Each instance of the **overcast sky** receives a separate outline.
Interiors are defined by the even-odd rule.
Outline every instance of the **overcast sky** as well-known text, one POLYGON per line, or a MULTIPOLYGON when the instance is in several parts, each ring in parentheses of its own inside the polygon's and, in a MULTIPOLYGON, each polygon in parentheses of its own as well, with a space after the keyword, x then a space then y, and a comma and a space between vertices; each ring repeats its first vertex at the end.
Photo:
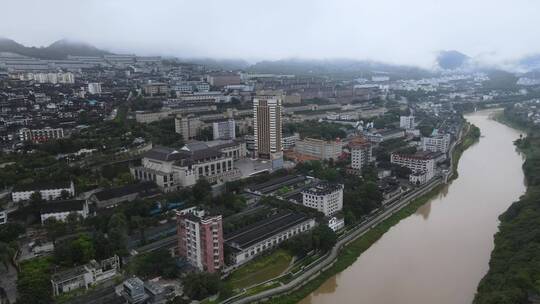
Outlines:
POLYGON ((250 60, 292 58, 340 58, 371 59, 394 63, 413 64, 427 67, 432 64, 437 51, 453 49, 489 60, 510 59, 540 51, 540 1, 534 0, 310 0, 146 0, 2 0, 2 16, 0 20, 0 35, 28 45, 41 46, 63 38, 84 41, 105 49, 146 54, 174 55, 184 57, 241 58, 250 60))

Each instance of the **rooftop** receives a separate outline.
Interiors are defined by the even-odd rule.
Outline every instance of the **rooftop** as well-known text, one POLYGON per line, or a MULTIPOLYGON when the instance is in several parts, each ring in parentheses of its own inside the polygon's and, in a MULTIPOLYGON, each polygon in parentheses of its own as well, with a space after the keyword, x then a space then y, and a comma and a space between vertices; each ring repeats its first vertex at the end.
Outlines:
POLYGON ((84 209, 86 202, 85 200, 66 200, 62 201, 55 201, 47 202, 40 204, 40 210, 41 214, 43 214, 65 212, 79 211, 84 209))
POLYGON ((355 137, 348 144, 351 149, 360 149, 368 147, 371 145, 370 142, 366 139, 362 137, 355 137))
POLYGON ((144 153, 143 157, 148 158, 154 159, 162 161, 174 161, 182 158, 182 154, 179 151, 172 148, 160 146, 157 146, 144 153))
POLYGON ((283 187, 288 185, 293 184, 300 182, 304 182, 307 178, 301 175, 287 175, 282 177, 274 178, 266 182, 250 186, 248 188, 252 191, 260 192, 264 194, 277 190, 283 187))
POLYGON ((419 151, 413 154, 408 154, 393 152, 392 155, 396 155, 403 158, 417 159, 420 160, 427 160, 435 158, 437 155, 437 153, 435 153, 427 151, 419 151))
POLYGON ((108 200, 113 198, 117 198, 136 193, 147 193, 157 188, 155 184, 151 182, 144 182, 142 183, 128 185, 120 187, 103 190, 94 194, 97 199, 101 201, 108 200))
POLYGON ((391 130, 387 130, 379 132, 382 136, 391 135, 399 133, 403 133, 404 135, 404 130, 400 129, 389 129, 391 130))
POLYGON ((35 191, 53 189, 66 189, 71 187, 71 181, 63 181, 61 182, 47 182, 35 183, 23 185, 17 185, 13 188, 13 192, 31 191, 35 191))
POLYGON ((333 184, 324 182, 320 182, 313 186, 307 188, 302 191, 302 193, 307 193, 315 195, 324 195, 332 193, 343 189, 344 186, 341 184, 333 184))
POLYGON ((219 149, 236 146, 242 142, 240 140, 236 140, 232 139, 230 140, 215 140, 206 142, 206 143, 208 147, 212 147, 218 149, 219 149))
POLYGON ((250 246, 275 235, 309 219, 309 218, 302 214, 298 213, 287 213, 283 214, 277 214, 253 224, 225 236, 225 242, 232 247, 239 248, 245 248, 250 246))
POLYGON ((80 267, 77 267, 66 270, 56 273, 51 276, 51 280, 55 282, 56 283, 60 283, 64 281, 70 280, 79 276, 83 275, 86 271, 83 266, 78 266, 80 267))

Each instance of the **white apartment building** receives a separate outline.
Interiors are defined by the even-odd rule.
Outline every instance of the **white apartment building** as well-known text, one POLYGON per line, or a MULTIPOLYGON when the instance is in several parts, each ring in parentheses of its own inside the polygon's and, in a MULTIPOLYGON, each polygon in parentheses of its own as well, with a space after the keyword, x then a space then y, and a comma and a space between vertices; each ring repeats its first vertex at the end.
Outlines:
POLYGON ((252 135, 246 134, 243 139, 245 140, 247 150, 252 151, 256 150, 255 149, 255 137, 252 135))
POLYGON ((149 83, 142 85, 143 90, 146 95, 154 96, 155 95, 167 95, 171 92, 170 91, 168 84, 164 83, 149 83))
POLYGON ((329 141, 311 138, 305 138, 305 139, 297 141, 295 147, 295 151, 301 154, 310 156, 315 157, 322 160, 327 160, 331 159, 336 160, 341 156, 343 148, 343 142, 340 140, 331 140, 329 141))
POLYGON ((303 199, 302 201, 304 206, 311 208, 316 209, 321 212, 326 216, 330 216, 342 210, 343 206, 343 191, 344 185, 340 184, 319 183, 315 185, 303 190, 302 193, 303 199))
POLYGON ((351 142, 349 145, 351 153, 351 168, 353 169, 360 170, 372 162, 372 146, 369 142, 365 141, 366 142, 351 142))
POLYGON ((54 84, 58 83, 65 84, 74 84, 75 80, 74 74, 70 72, 60 72, 56 73, 32 73, 20 74, 20 80, 33 80, 39 83, 50 83, 54 84))
POLYGON ((233 119, 223 121, 213 122, 213 138, 214 140, 225 139, 235 139, 236 137, 235 127, 236 128, 235 120, 233 119))
POLYGON ((75 83, 75 78, 74 74, 70 72, 65 72, 67 73, 58 73, 57 76, 58 83, 67 84, 71 84, 75 83))
POLYGON ((86 200, 68 200, 64 201, 54 201, 41 204, 40 215, 42 226, 48 218, 53 218, 62 222, 66 221, 66 220, 70 214, 74 213, 78 215, 83 218, 87 218, 90 212, 88 204, 86 200))
POLYGON ((172 86, 172 88, 171 89, 181 94, 187 94, 195 92, 209 92, 210 90, 210 86, 209 84, 205 82, 195 81, 189 81, 187 82, 182 82, 176 85, 172 86))
POLYGON ((93 95, 97 95, 102 93, 101 84, 102 83, 88 83, 87 88, 88 93, 92 94, 93 95))
POLYGON ((42 199, 47 200, 54 200, 60 198, 64 191, 68 193, 71 198, 75 195, 75 188, 73 182, 67 182, 65 183, 36 184, 15 186, 12 192, 12 201, 17 202, 29 200, 32 194, 36 192, 40 193, 42 199))
POLYGON ((345 226, 345 222, 343 217, 341 217, 339 218, 334 216, 334 217, 329 218, 327 222, 327 226, 335 232, 336 232, 344 228, 345 226))
POLYGON ((400 116, 400 128, 405 129, 414 129, 415 127, 415 117, 411 115, 412 116, 400 116))
POLYGON ((204 124, 204 123, 192 114, 185 116, 181 115, 175 116, 175 132, 182 135, 183 139, 186 140, 192 139, 198 135, 200 131, 204 124))
POLYGON ((427 181, 434 177, 435 171, 435 160, 430 153, 424 152, 419 152, 415 154, 409 154, 391 153, 391 163, 396 164, 400 166, 409 168, 413 173, 421 172, 425 172, 425 177, 427 181))
POLYGON ((445 153, 448 151, 450 144, 450 140, 451 138, 450 134, 445 134, 443 135, 437 135, 429 137, 422 137, 421 140, 422 151, 439 152, 445 153))
POLYGON ((8 215, 7 216, 7 211, 1 208, 0 209, 0 225, 6 224, 7 223, 7 219, 8 215))
POLYGON ((204 102, 215 103, 223 103, 230 102, 232 96, 225 95, 220 91, 207 91, 205 92, 196 92, 187 94, 180 92, 176 92, 176 96, 181 102, 200 103, 204 102))
POLYGON ((382 132, 368 133, 364 134, 365 138, 372 142, 376 143, 380 143, 391 139, 402 138, 406 136, 406 134, 404 130, 400 129, 389 129, 391 130, 380 131, 382 132))
POLYGON ((426 171, 416 171, 418 172, 414 172, 409 175, 409 182, 413 183, 411 184, 420 185, 425 183, 428 181, 429 181, 428 175, 426 171))
POLYGON ((371 81, 376 82, 385 82, 390 80, 390 77, 388 76, 375 75, 371 77, 371 81))
POLYGON ((300 136, 299 133, 295 133, 293 134, 288 136, 284 136, 282 140, 282 145, 284 150, 289 150, 295 147, 297 141, 300 140, 300 136))
POLYGON ((35 129, 23 128, 19 130, 19 139, 22 141, 31 141, 35 143, 45 142, 54 139, 59 139, 64 138, 64 132, 63 128, 55 128, 47 127, 42 129, 35 129))

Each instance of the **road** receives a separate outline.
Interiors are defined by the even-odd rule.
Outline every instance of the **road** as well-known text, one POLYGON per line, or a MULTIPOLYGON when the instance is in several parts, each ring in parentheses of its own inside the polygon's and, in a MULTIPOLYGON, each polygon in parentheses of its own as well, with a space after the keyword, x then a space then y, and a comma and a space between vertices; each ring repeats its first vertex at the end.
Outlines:
MULTIPOLYGON (((10 303, 15 303, 16 298, 17 294, 16 288, 17 272, 11 263, 8 263, 8 269, 6 270, 3 265, 0 265, 0 288, 3 288, 10 303)), ((2 295, 0 295, 0 303, 2 303, 2 295)))

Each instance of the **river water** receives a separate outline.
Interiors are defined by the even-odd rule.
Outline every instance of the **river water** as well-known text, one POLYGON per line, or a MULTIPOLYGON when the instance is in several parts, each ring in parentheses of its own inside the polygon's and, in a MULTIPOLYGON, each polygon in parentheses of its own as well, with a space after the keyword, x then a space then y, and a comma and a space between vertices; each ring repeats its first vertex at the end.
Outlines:
POLYGON ((521 132, 489 119, 490 111, 483 111, 467 115, 466 119, 480 128, 482 135, 479 141, 464 152, 458 165, 459 177, 443 189, 440 194, 421 207, 415 214, 403 220, 393 227, 365 252, 346 270, 330 279, 300 303, 304 304, 343 303, 389 304, 393 303, 408 304, 460 304, 471 303, 480 280, 488 270, 488 264, 493 245, 493 237, 498 229, 498 216, 525 191, 524 177, 521 168, 524 159, 515 149, 513 142, 521 132))

